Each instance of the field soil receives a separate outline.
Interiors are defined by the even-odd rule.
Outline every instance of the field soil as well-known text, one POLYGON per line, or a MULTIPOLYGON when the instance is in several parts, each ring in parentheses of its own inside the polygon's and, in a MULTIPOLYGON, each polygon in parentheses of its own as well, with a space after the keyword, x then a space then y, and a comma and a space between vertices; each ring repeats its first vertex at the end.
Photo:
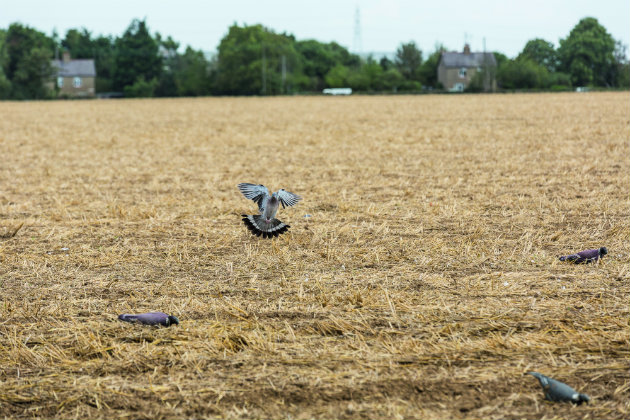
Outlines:
POLYGON ((630 415, 630 92, 602 93, 169 99, 26 102, 0 102, 0 418, 172 419, 177 418, 349 418, 629 419, 630 415), (239 182, 262 183, 274 191, 283 188, 304 197, 297 206, 279 210, 278 218, 292 226, 288 233, 272 240, 253 237, 241 220, 241 214, 256 214, 256 206, 236 190, 239 182), (537 380, 527 371, 539 371, 592 396, 590 405, 547 403, 537 380), (118 314, 162 311, 178 316, 181 325, 163 328, 122 323, 118 314), (610 253, 599 264, 575 265, 560 262, 557 256, 606 245, 610 253))

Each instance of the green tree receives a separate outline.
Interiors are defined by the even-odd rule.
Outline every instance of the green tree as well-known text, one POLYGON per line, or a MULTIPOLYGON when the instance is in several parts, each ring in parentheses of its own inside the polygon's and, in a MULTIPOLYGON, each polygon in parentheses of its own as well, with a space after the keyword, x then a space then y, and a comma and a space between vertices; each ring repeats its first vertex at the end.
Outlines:
POLYGON ((349 68, 341 64, 338 64, 328 72, 325 77, 325 81, 327 86, 333 88, 347 87, 350 74, 349 68))
POLYGON ((201 96, 210 94, 211 90, 211 76, 208 62, 201 51, 197 51, 188 46, 186 51, 179 59, 179 64, 175 73, 175 80, 178 96, 201 96))
POLYGON ((541 65, 528 58, 517 58, 517 59, 504 61, 497 71, 497 82, 501 88, 508 89, 541 89, 549 86, 550 79, 550 75, 547 69, 541 65))
POLYGON ((383 72, 381 78, 381 83, 384 89, 389 90, 396 92, 404 82, 404 78, 396 68, 392 67, 383 72))
POLYGON ((615 60, 613 54, 615 47, 615 41, 602 25, 594 18, 588 17, 581 20, 571 31, 567 38, 560 40, 560 45, 558 52, 561 64, 561 70, 570 74, 573 84, 579 86, 595 85, 600 86, 611 86, 615 84, 614 75, 615 60))
POLYGON ((11 83, 11 97, 17 99, 38 99, 50 97, 51 93, 47 85, 52 79, 53 71, 51 63, 54 47, 54 41, 43 33, 18 23, 14 23, 9 26, 5 40, 7 61, 5 75, 11 83))
POLYGON ((430 54, 426 61, 424 61, 420 67, 419 72, 419 79, 423 85, 429 86, 434 88, 438 88, 438 84, 437 75, 439 62, 442 54, 446 50, 444 46, 440 44, 437 44, 434 51, 430 54))
POLYGON ((397 51, 395 60, 396 66, 405 79, 410 80, 419 80, 419 70, 422 63, 422 52, 416 45, 414 41, 405 44, 401 44, 397 51))
POLYGON ((297 84, 303 82, 303 76, 300 58, 294 47, 295 40, 293 36, 285 34, 277 34, 261 25, 246 26, 240 27, 235 24, 229 28, 228 33, 221 41, 218 48, 218 66, 215 87, 215 91, 220 94, 241 95, 261 94, 265 95, 291 92, 297 84))
POLYGON ((158 83, 157 77, 147 81, 141 74, 132 85, 128 85, 124 87, 123 92, 126 97, 153 97, 155 93, 158 83))
POLYGON ((388 58, 384 56, 384 58, 383 56, 379 62, 379 63, 383 70, 383 71, 387 71, 395 67, 394 62, 392 61, 388 58))
POLYGON ((360 64, 360 60, 358 56, 352 54, 345 48, 334 42, 326 44, 315 40, 295 41, 295 48, 300 56, 302 64, 302 70, 304 74, 309 80, 303 88, 313 90, 320 90, 326 86, 325 76, 332 68, 339 64, 352 68, 358 68, 360 64))
POLYGON ((527 42, 521 53, 519 54, 518 58, 527 58, 544 67, 550 72, 556 71, 558 64, 558 60, 557 53, 552 43, 539 38, 537 38, 527 42))
POLYGON ((383 70, 379 63, 375 61, 371 56, 367 60, 356 74, 354 78, 351 77, 350 84, 352 88, 358 90, 377 91, 381 91, 384 89, 383 70), (357 84, 353 87, 353 80, 357 84))
MULTIPOLYGON (((145 21, 135 19, 120 38, 116 39, 115 44, 116 49, 114 82, 113 84, 115 89, 122 90, 127 86, 131 86, 142 78, 145 84, 158 79, 162 71, 162 59, 159 53, 158 43, 150 35, 145 21)), ((140 90, 144 92, 147 90, 140 90)))
POLYGON ((97 74, 96 83, 95 87, 97 92, 108 92, 114 90, 114 78, 116 71, 116 52, 114 39, 110 36, 104 36, 102 35, 92 40, 93 48, 93 57, 95 61, 95 65, 97 74))
POLYGON ((615 42, 614 58, 615 64, 614 68, 614 72, 615 86, 625 88, 630 87, 630 68, 628 60, 626 53, 627 49, 627 45, 623 44, 620 40, 615 42))
POLYGON ((160 54, 163 58, 163 67, 156 90, 156 96, 169 97, 178 96, 178 90, 175 78, 180 66, 181 58, 178 52, 180 44, 169 36, 165 39, 158 33, 156 33, 155 38, 156 42, 158 43, 160 54))
POLYGON ((76 29, 71 29, 67 31, 65 37, 61 42, 62 47, 66 49, 70 52, 72 58, 83 59, 94 58, 94 47, 91 33, 86 29, 84 28, 80 31, 76 29))
POLYGON ((6 69, 8 65, 8 60, 9 60, 6 42, 6 31, 1 29, 0 30, 0 99, 9 99, 11 92, 11 83, 6 75, 6 69))
POLYGON ((504 54, 500 52, 496 51, 494 51, 493 54, 494 54, 497 65, 497 69, 499 68, 505 63, 509 61, 509 58, 504 54))

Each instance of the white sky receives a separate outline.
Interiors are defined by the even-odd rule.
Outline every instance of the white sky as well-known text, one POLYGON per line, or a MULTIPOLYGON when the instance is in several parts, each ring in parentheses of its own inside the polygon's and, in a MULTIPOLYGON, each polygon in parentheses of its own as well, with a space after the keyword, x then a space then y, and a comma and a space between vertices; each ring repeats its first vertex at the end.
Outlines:
POLYGON ((415 41, 427 56, 434 48, 436 42, 442 42, 449 50, 461 50, 466 38, 474 51, 482 51, 485 37, 487 50, 502 52, 510 57, 516 56, 528 40, 539 37, 558 44, 584 16, 596 17, 614 38, 630 45, 630 0, 460 0, 432 1, 394 0, 324 0, 310 1, 288 0, 237 0, 231 1, 169 0, 0 0, 0 28, 7 28, 10 23, 18 21, 51 35, 54 28, 63 37, 68 29, 85 27, 95 35, 121 35, 133 18, 146 18, 151 33, 158 32, 165 36, 170 35, 184 47, 188 45, 206 51, 214 51, 231 24, 262 24, 276 31, 292 33, 299 39, 316 39, 323 42, 336 41, 354 52, 355 12, 358 6, 360 13, 361 52, 394 52, 401 42, 415 41))

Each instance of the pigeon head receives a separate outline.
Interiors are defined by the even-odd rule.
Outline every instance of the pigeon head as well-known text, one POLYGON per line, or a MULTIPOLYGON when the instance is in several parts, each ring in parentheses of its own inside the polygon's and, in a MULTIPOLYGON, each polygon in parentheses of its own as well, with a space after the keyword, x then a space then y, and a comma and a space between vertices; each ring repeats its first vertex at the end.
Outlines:
POLYGON ((169 315, 168 318, 168 324, 166 325, 179 325, 179 321, 177 317, 172 315, 169 315))
POLYGON ((604 255, 608 254, 608 251, 606 247, 601 247, 599 250, 600 256, 604 256, 604 255))

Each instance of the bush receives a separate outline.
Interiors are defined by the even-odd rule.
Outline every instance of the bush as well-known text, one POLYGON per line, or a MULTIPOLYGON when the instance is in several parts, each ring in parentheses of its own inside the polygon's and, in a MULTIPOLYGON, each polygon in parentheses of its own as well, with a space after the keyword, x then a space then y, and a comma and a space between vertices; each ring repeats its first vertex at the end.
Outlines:
POLYGON ((144 80, 144 76, 140 76, 133 85, 124 87, 124 93, 125 97, 153 97, 158 83, 157 77, 148 81, 144 80))

